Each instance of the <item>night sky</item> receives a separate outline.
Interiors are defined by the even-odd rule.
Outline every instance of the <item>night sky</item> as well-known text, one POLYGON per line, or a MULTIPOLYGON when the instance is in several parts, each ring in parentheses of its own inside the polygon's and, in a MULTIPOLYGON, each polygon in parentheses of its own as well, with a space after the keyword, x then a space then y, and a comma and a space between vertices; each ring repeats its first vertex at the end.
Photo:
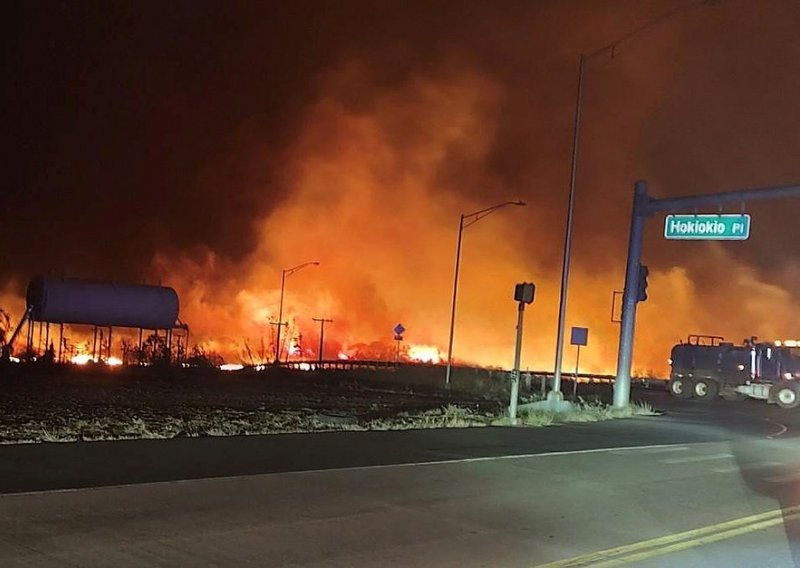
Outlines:
MULTIPOLYGON (((460 2, 419 3, 414 10, 399 2, 219 2, 193 1, 180 2, 11 2, 6 9, 4 43, 3 123, 7 125, 6 180, 9 194, 2 214, 0 235, 6 251, 19 251, 12 263, 2 263, 3 275, 48 271, 113 278, 143 277, 155 251, 208 245, 225 256, 240 257, 253 247, 248 221, 272 209, 285 195, 287 181, 281 178, 282 153, 294 135, 299 116, 320 92, 322 75, 344 62, 360 58, 372 67, 367 90, 404 84, 412 73, 435 72, 438 58, 451 51, 487 68, 491 54, 472 42, 472 31, 492 32, 492 21, 511 27, 512 41, 520 41, 521 25, 514 20, 537 10, 527 3, 508 3, 501 9, 477 2, 466 11, 460 2)), ((352 92, 348 105, 370 105, 368 93, 352 92)))
MULTIPOLYGON (((468 302, 495 284, 477 280, 489 270, 503 275, 498 294, 518 280, 537 279, 544 294, 536 350, 550 349, 566 199, 578 59, 677 7, 685 10, 590 60, 587 71, 576 215, 574 292, 576 317, 606 326, 609 292, 621 286, 632 185, 636 179, 647 178, 654 196, 681 195, 800 182, 800 4, 791 0, 688 2, 675 0, 551 1, 501 2, 178 2, 8 2, 3 5, 2 95, 4 201, 0 213, 0 278, 13 297, 36 272, 129 281, 160 281, 177 287, 196 322, 213 312, 229 337, 259 332, 234 330, 252 295, 273 293, 280 267, 318 258, 322 263, 309 309, 296 317, 336 316, 340 323, 340 342, 373 340, 376 330, 402 319, 411 330, 425 328, 425 341, 443 345, 457 214, 510 198, 529 201, 524 215, 500 213, 473 238, 492 242, 466 258, 464 325, 478 321, 481 301, 468 302), (350 269, 337 271, 337 258, 367 260, 374 270, 350 269), (436 295, 412 314, 408 297, 436 295), (509 253, 499 267, 491 264, 493 246, 509 253), (359 234, 346 246, 334 246, 345 230, 359 234), (366 329, 354 320, 373 317, 374 325, 366 329), (362 250, 372 239, 387 245, 362 250), (354 132, 371 133, 356 145, 354 132)), ((693 331, 792 334, 800 270, 800 199, 747 206, 754 219, 750 243, 680 247, 660 240, 661 218, 649 223, 645 259, 662 291, 651 293, 652 313, 640 315, 645 326, 675 313, 676 323, 645 338, 661 345, 693 331), (699 318, 708 329, 687 329, 699 318)), ((487 346, 487 354, 506 349, 500 343, 487 346)), ((206 322, 205 334, 214 337, 214 324, 206 322)), ((295 286, 312 286, 305 274, 295 286)))
POLYGON ((204 243, 228 255, 242 255, 249 247, 248 218, 272 207, 279 198, 275 169, 296 116, 314 92, 314 76, 329 64, 338 38, 329 29, 346 22, 317 3, 297 8, 261 6, 189 1, 185 2, 23 2, 13 3, 5 22, 3 109, 7 137, 6 164, 7 199, 2 214, 2 239, 6 252, 15 251, 12 263, 3 263, 3 274, 50 270, 117 278, 141 277, 156 250, 189 248, 204 243), (241 223, 230 223, 232 217, 243 218, 241 223))

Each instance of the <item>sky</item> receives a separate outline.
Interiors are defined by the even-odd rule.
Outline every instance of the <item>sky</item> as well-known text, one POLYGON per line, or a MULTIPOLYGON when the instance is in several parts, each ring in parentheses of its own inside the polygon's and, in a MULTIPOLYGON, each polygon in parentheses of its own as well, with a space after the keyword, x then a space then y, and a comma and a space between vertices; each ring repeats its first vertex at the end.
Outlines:
MULTIPOLYGON (((25 284, 35 273, 174 286, 181 298, 181 317, 205 346, 238 361, 245 345, 271 344, 283 270, 310 260, 321 262, 287 278, 285 309, 292 339, 308 357, 316 353, 318 327, 311 318, 327 317, 326 356, 388 356, 395 324, 406 326, 405 344, 446 350, 458 216, 509 200, 524 199, 528 206, 503 208, 465 230, 454 351, 458 361, 508 367, 512 359, 515 320, 514 283, 535 281, 538 297, 526 312, 523 367, 552 370, 579 55, 594 52, 666 13, 673 16, 590 58, 586 67, 567 324, 590 327, 589 345, 580 356, 589 371, 613 371, 619 330, 610 320, 612 290, 622 289, 633 183, 645 178, 654 197, 679 196, 800 182, 800 66, 800 4, 791 0, 602 0, 531 0, 496 2, 180 2, 11 2, 4 4, 2 43, 3 205, 0 209, 0 305, 19 318, 25 284)), ((800 337, 797 313, 800 269, 800 199, 748 204, 752 237, 745 243, 679 243, 663 241, 663 216, 648 221, 643 261, 650 267, 649 299, 639 307, 634 368, 663 373, 671 345, 690 333, 718 334, 736 342, 753 335, 768 339, 800 337)))

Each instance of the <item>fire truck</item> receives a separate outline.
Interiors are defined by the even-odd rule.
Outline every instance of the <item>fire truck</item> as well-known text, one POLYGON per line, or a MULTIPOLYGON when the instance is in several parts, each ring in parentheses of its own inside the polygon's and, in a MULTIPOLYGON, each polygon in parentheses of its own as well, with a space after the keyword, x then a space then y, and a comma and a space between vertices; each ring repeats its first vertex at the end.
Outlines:
POLYGON ((777 404, 783 408, 795 408, 800 406, 800 341, 759 342, 756 337, 744 340, 740 346, 725 341, 723 337, 710 335, 690 335, 686 342, 681 342, 672 348, 670 361, 671 369, 669 388, 672 395, 679 398, 709 401, 722 397, 727 400, 741 400, 749 397, 777 404))

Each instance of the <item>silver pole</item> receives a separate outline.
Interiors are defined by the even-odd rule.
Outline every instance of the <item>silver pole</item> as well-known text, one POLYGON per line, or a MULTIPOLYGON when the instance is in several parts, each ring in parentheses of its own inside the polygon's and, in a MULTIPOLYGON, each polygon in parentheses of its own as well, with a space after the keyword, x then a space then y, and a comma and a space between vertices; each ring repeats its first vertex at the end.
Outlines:
POLYGON ((286 274, 286 270, 282 270, 281 289, 280 299, 279 316, 277 326, 277 330, 275 352, 275 358, 274 362, 276 365, 280 363, 281 339, 281 329, 283 324, 282 319, 282 315, 284 299, 284 295, 286 274))
MULTIPOLYGON (((279 316, 277 324, 277 330, 275 356, 274 364, 278 365, 280 362, 281 342, 280 344, 281 328, 284 324, 282 320, 282 315, 284 299, 285 281, 287 276, 291 275, 307 266, 313 265, 316 266, 320 264, 318 261, 310 261, 298 265, 291 268, 282 270, 281 289, 279 313, 279 316)), ((288 352, 287 354, 287 361, 288 359, 288 352)))
POLYGON ((512 373, 512 382, 509 409, 508 411, 511 424, 517 424, 517 411, 519 392, 520 362, 521 358, 522 337, 524 309, 525 303, 520 301, 518 304, 518 317, 517 321, 515 349, 514 366, 512 373))
POLYGON ((461 214, 459 224, 455 265, 451 311, 448 350, 446 371, 445 386, 449 387, 452 368, 452 356, 454 336, 454 327, 456 308, 456 303, 458 282, 460 263, 460 257, 465 214, 461 214))
POLYGON ((561 371, 563 356, 567 294, 569 275, 573 219, 580 133, 582 94, 582 88, 586 56, 581 54, 580 58, 575 113, 569 195, 565 240, 563 255, 557 335, 553 388, 548 397, 558 401, 563 398, 561 391, 561 371))
POLYGON ((456 305, 462 239, 463 229, 477 222, 481 219, 499 209, 510 205, 521 206, 527 205, 524 201, 518 200, 505 202, 468 214, 461 214, 458 235, 452 301, 448 350, 445 386, 449 388, 450 379, 452 372, 452 355, 454 335, 454 328, 456 305))
POLYGON ((577 386, 578 382, 579 366, 580 352, 581 346, 577 344, 577 349, 576 360, 574 380, 573 387, 573 400, 577 400, 577 386))

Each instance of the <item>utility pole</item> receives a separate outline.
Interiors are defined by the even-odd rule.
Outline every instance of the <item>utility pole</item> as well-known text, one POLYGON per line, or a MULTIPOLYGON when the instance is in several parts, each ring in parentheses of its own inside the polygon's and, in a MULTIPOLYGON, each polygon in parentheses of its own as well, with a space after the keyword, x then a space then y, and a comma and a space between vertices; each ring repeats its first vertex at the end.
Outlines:
POLYGON ((277 334, 278 339, 275 339, 275 347, 274 360, 276 365, 280 360, 280 355, 282 352, 282 347, 280 344, 280 330, 282 326, 288 326, 288 322, 269 322, 270 326, 275 326, 273 333, 273 338, 277 334))
POLYGON ((320 323, 320 337, 319 348, 318 361, 321 363, 323 360, 324 336, 325 323, 333 323, 334 320, 330 319, 320 318, 312 318, 313 321, 320 323))

